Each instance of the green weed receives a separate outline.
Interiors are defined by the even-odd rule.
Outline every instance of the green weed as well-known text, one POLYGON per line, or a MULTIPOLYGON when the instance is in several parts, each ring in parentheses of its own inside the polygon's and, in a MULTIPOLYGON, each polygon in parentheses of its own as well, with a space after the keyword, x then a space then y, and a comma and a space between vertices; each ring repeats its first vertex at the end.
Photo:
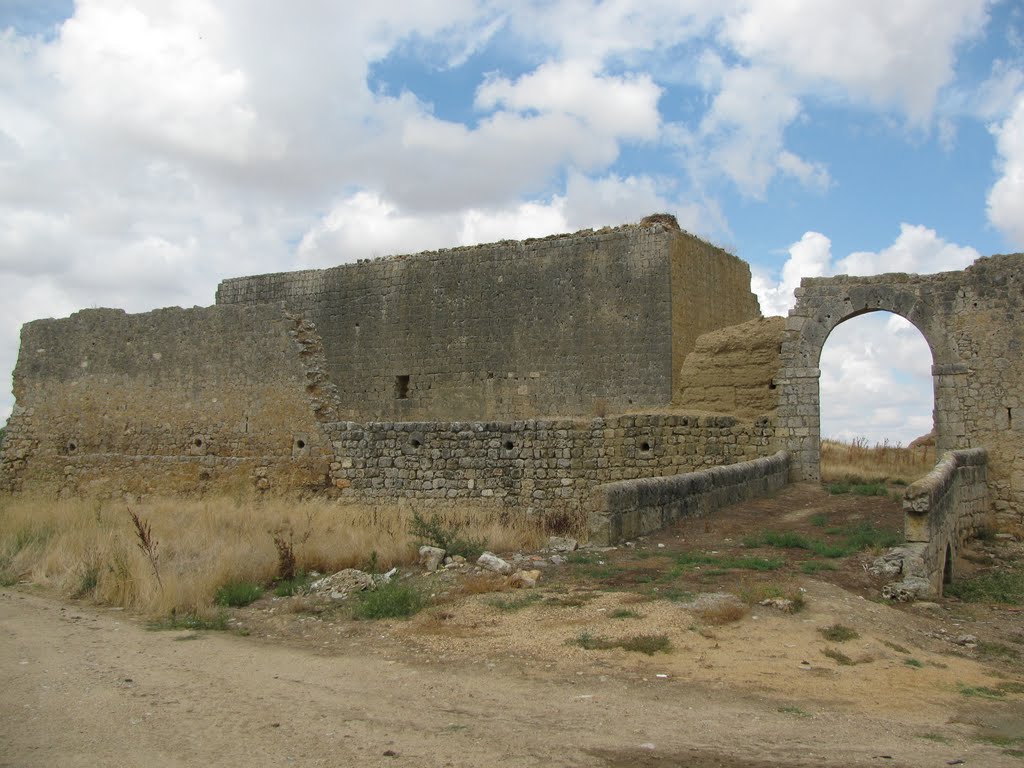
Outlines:
POLYGON ((290 579, 281 579, 274 584, 274 595, 280 597, 289 597, 294 595, 303 593, 313 581, 313 577, 306 573, 300 571, 295 574, 294 578, 290 579))
POLYGON ((616 619, 638 619, 642 618, 642 614, 630 609, 620 608, 614 610, 608 614, 609 618, 616 619))
POLYGON ((852 666, 857 663, 851 658, 837 649, 831 648, 826 648, 821 652, 827 657, 832 659, 842 666, 852 666))
POLYGON ((411 586, 393 581, 374 590, 359 593, 358 597, 353 609, 353 615, 359 619, 368 619, 405 618, 416 614, 426 606, 427 598, 421 591, 411 586))
POLYGON ((831 495, 842 495, 851 493, 855 495, 866 496, 888 496, 888 491, 884 483, 856 483, 842 482, 827 484, 826 489, 831 495))
POLYGON ((541 601, 541 595, 535 592, 531 592, 523 596, 514 598, 494 598, 487 601, 488 604, 503 612, 514 612, 535 604, 541 601))
POLYGON ((230 607, 243 607, 251 604, 262 596, 263 590, 260 585, 248 582, 228 582, 217 589, 214 598, 215 604, 230 607))
POLYGON ((834 642, 845 642, 859 637, 859 633, 854 629, 838 623, 825 627, 819 628, 818 631, 825 639, 834 642))
POLYGON ((481 538, 464 538, 460 532, 467 526, 463 523, 456 523, 435 512, 428 519, 415 510, 409 524, 409 531, 412 536, 418 539, 420 543, 444 549, 451 556, 460 555, 469 560, 475 560, 485 551, 487 544, 486 540, 481 538))
POLYGON ((568 644, 577 645, 587 650, 604 650, 616 648, 620 648, 627 651, 643 653, 647 655, 652 655, 659 652, 669 652, 671 648, 671 643, 667 635, 638 635, 618 640, 592 635, 588 632, 584 632, 575 638, 568 641, 568 644))
POLYGON ((915 668, 921 668, 925 665, 922 662, 914 658, 904 658, 904 664, 915 668))
POLYGON ((797 706, 783 706, 778 708, 779 713, 789 714, 804 718, 812 716, 801 708, 797 706))
POLYGON ((955 581, 945 586, 944 593, 948 596, 956 597, 966 602, 991 602, 1014 605, 1024 604, 1024 573, 1006 572, 993 572, 955 581))

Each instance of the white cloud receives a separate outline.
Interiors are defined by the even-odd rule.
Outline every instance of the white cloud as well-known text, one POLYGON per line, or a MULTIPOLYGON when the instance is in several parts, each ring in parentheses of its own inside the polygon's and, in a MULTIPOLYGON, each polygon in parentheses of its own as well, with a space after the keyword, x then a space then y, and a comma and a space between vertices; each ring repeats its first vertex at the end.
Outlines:
POLYGON ((933 230, 921 225, 901 223, 900 233, 894 243, 878 252, 855 252, 836 263, 836 272, 855 275, 869 275, 894 272, 927 273, 963 269, 982 256, 976 249, 946 242, 933 230))
POLYGON ((791 245, 788 250, 789 257, 783 266, 780 279, 775 282, 761 270, 754 270, 752 277, 752 290, 758 296, 762 312, 765 316, 784 315, 795 305, 794 290, 798 287, 802 277, 818 277, 830 274, 831 266, 831 241, 821 233, 807 231, 798 242, 791 245))
POLYGON ((748 0, 737 14, 727 16, 722 36, 740 55, 773 67, 810 87, 837 88, 850 99, 862 99, 881 107, 894 106, 918 123, 929 119, 938 91, 952 79, 956 46, 979 35, 987 19, 988 0, 946 0, 939 12, 932 0, 902 0, 897 5, 888 0, 863 0, 853 3, 842 0, 748 0))
POLYGON ((658 100, 662 91, 648 75, 614 77, 598 74, 590 61, 574 60, 561 62, 547 62, 514 82, 502 77, 491 76, 477 89, 476 106, 481 109, 490 110, 502 107, 519 112, 564 113, 579 119, 590 129, 609 136, 638 139, 652 139, 657 136, 659 125, 658 100))
POLYGON ((906 444, 931 430, 933 396, 930 366, 932 362, 931 352, 921 333, 908 322, 891 313, 879 312, 857 317, 838 326, 826 341, 819 364, 820 370, 821 436, 848 440, 865 437, 871 443, 887 441, 906 444))
POLYGON ((988 218, 1014 248, 1024 248, 1024 91, 1018 95, 1012 114, 1001 123, 992 127, 997 143, 1000 176, 990 191, 987 200, 988 218))

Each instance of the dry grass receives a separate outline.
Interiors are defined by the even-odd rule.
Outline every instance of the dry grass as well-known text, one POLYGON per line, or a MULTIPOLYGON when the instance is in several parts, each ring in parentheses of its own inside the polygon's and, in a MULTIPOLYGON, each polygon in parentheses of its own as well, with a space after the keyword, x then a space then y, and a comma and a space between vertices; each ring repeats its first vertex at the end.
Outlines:
POLYGON ((698 608, 693 610, 694 615, 707 625, 722 626, 742 620, 747 615, 749 608, 744 604, 733 601, 721 601, 716 603, 698 608))
POLYGON ((823 482, 868 483, 889 483, 910 484, 930 472, 935 466, 935 446, 926 446, 912 449, 886 442, 870 447, 865 439, 857 439, 849 443, 827 439, 821 441, 821 478, 823 482))
MULTIPOLYGON (((329 573, 348 567, 365 567, 372 560, 380 570, 416 561, 416 542, 407 530, 413 509, 408 505, 375 506, 344 504, 326 499, 298 500, 286 497, 245 500, 222 498, 188 499, 153 499, 132 504, 131 510, 150 532, 156 547, 155 553, 145 553, 139 545, 138 530, 124 502, 89 499, 54 500, 27 496, 0 497, 0 578, 9 583, 20 579, 55 588, 65 595, 136 609, 151 615, 210 613, 217 588, 229 582, 271 583, 279 574, 279 556, 273 533, 287 530, 292 537, 297 570, 329 573)), ((486 540, 488 547, 497 552, 541 546, 542 538, 537 524, 501 518, 500 510, 469 506, 446 514, 446 519, 466 522, 465 534, 486 540)))

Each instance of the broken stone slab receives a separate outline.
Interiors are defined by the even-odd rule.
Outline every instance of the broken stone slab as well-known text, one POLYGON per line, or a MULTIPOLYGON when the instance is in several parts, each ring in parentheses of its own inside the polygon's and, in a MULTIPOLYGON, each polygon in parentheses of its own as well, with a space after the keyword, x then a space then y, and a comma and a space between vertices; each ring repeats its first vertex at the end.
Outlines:
POLYGON ((445 558, 446 552, 444 549, 427 545, 423 545, 418 549, 419 557, 419 565, 428 571, 432 572, 438 570, 442 562, 445 558))
POLYGON ((344 600, 353 592, 372 590, 389 582, 399 572, 397 567, 383 574, 372 574, 356 569, 345 569, 317 580, 310 584, 309 593, 315 595, 324 595, 333 600, 344 600))
POLYGON ((324 577, 310 584, 309 590, 311 594, 325 595, 335 600, 345 600, 350 593, 375 589, 378 583, 371 574, 357 569, 344 569, 329 576, 324 577))
POLYGON ((477 565, 492 571, 503 574, 512 574, 513 568, 511 564, 490 552, 485 552, 477 559, 477 565))
POLYGON ((509 579, 509 585, 514 588, 526 588, 531 589, 536 587, 540 579, 541 575, 540 570, 520 570, 515 572, 509 579))
POLYGON ((561 537, 553 536, 549 538, 548 549, 554 552, 574 552, 578 547, 578 540, 568 537, 561 537))
POLYGON ((881 591, 884 598, 898 602, 912 602, 920 598, 931 596, 931 586, 928 580, 920 577, 909 576, 902 581, 885 585, 881 591))

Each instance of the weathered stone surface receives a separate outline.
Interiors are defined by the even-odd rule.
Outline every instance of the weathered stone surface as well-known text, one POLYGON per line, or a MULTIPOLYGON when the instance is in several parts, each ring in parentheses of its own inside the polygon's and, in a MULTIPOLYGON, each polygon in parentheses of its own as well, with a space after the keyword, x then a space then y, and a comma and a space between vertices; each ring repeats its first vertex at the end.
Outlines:
POLYGON ((446 553, 445 549, 431 546, 426 545, 419 547, 418 551, 419 557, 419 565, 428 571, 436 571, 444 560, 446 553))
POLYGON ((901 581, 885 585, 881 591, 884 598, 900 602, 911 602, 918 599, 931 596, 932 587, 928 579, 917 577, 908 577, 901 581))
POLYGON ((506 561, 489 552, 485 552, 477 559, 477 565, 492 571, 503 574, 508 574, 512 573, 513 569, 512 565, 506 561))
POLYGON ((536 588, 541 576, 541 571, 537 569, 531 570, 519 570, 513 573, 509 580, 509 585, 514 588, 536 588))
POLYGON ((578 540, 567 537, 550 536, 547 549, 554 552, 574 552, 578 547, 578 540))

